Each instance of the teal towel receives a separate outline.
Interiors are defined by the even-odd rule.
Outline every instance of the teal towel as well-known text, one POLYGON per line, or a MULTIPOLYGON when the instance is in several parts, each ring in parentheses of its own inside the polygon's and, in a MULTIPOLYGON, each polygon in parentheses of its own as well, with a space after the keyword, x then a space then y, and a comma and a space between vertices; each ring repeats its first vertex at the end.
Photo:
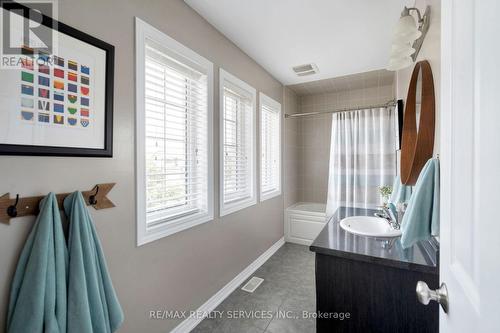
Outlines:
POLYGON ((79 191, 68 196, 64 201, 64 209, 69 222, 68 251, 69 255, 68 278, 68 313, 67 322, 68 332, 103 333, 114 332, 122 324, 124 317, 110 278, 102 250, 91 218, 82 195, 79 191))
POLYGON ((397 206, 398 203, 406 203, 410 200, 412 192, 412 187, 410 186, 403 185, 401 182, 400 176, 399 175, 395 177, 393 185, 391 197, 390 196, 389 202, 397 206))
POLYGON ((432 236, 439 236, 439 164, 439 159, 430 159, 425 165, 420 174, 402 221, 402 232, 401 243, 404 249, 410 247, 415 243, 420 240, 428 239, 432 236))
POLYGON ((411 197, 412 191, 412 187, 401 184, 400 176, 399 175, 395 177, 392 189, 392 193, 388 203, 389 208, 391 209, 394 216, 398 216, 397 213, 397 205, 400 203, 408 203, 411 197))
POLYGON ((40 202, 40 212, 22 250, 12 283, 8 308, 6 332, 11 333, 66 333, 67 307, 66 276, 68 257, 64 234, 62 227, 60 213, 55 195, 51 192, 40 202))

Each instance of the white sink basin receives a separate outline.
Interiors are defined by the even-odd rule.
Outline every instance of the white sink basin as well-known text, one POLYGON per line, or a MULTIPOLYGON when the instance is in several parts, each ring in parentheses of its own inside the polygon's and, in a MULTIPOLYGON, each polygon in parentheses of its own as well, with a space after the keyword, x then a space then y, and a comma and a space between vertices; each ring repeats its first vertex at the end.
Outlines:
POLYGON ((370 237, 385 238, 393 238, 401 236, 401 231, 395 229, 389 225, 388 221, 382 218, 377 217, 363 216, 354 216, 345 218, 340 221, 340 225, 344 230, 353 234, 370 237))

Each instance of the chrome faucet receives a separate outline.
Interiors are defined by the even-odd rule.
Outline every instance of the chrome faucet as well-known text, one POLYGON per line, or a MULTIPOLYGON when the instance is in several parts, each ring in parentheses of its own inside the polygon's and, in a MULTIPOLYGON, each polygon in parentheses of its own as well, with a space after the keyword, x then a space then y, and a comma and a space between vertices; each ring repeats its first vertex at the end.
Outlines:
POLYGON ((401 202, 403 203, 398 203, 396 206, 397 215, 396 218, 401 228, 402 221, 403 223, 403 218, 405 214, 408 204, 407 202, 401 202))
MULTIPOLYGON (((374 213, 375 216, 386 219, 392 228, 399 230, 401 226, 399 220, 398 222, 398 218, 394 216, 393 212, 387 207, 382 205, 381 210, 382 208, 382 213, 374 213)), ((399 216, 399 211, 398 214, 399 216)))

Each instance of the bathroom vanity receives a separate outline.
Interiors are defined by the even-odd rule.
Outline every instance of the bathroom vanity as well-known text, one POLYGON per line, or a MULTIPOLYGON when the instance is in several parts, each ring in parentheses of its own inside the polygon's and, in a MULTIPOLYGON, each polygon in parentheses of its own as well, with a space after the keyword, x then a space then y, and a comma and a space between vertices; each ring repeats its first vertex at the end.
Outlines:
POLYGON ((317 332, 378 332, 382 333, 393 332, 439 332, 439 316, 438 303, 432 302, 426 306, 418 302, 415 291, 418 280, 426 281, 431 289, 438 288, 439 280, 438 257, 438 243, 432 240, 420 242, 408 249, 403 249, 398 238, 392 243, 369 237, 355 235, 345 231, 338 225, 341 219, 348 216, 373 216, 376 210, 340 208, 326 225, 311 245, 310 250, 315 252, 316 306, 318 314, 317 321, 317 332))

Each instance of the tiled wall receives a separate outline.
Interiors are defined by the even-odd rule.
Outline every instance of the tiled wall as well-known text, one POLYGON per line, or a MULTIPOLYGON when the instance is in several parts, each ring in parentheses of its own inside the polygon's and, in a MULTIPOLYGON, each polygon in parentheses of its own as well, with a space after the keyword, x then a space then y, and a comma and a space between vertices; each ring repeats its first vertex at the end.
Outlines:
POLYGON ((331 122, 332 117, 331 114, 300 118, 299 123, 300 164, 299 175, 299 185, 300 201, 326 203, 328 184, 328 173, 330 144, 331 122))
MULTIPOLYGON (((300 201, 299 184, 299 169, 301 145, 299 143, 299 120, 291 118, 284 120, 284 140, 283 173, 284 171, 283 180, 284 202, 285 208, 295 203, 300 201)), ((299 113, 299 97, 289 88, 285 87, 283 99, 284 107, 284 112, 287 114, 299 113)))
POLYGON ((377 104, 383 104, 393 99, 395 95, 394 85, 390 84, 388 85, 371 87, 323 94, 309 95, 300 96, 300 112, 314 112, 318 111, 323 112, 334 109, 347 108, 377 104))
MULTIPOLYGON (((293 200, 326 203, 327 197, 331 126, 331 114, 326 114, 299 118, 294 120, 289 118, 285 120, 286 137, 285 142, 286 149, 295 151, 285 161, 285 175, 287 168, 291 169, 290 176, 296 172, 293 162, 297 156, 294 148, 297 144, 299 165, 298 180, 294 180, 288 185, 289 178, 285 178, 285 207, 288 207, 293 200), (298 134, 298 139, 291 137, 296 129, 298 134), (287 201, 287 188, 290 194, 287 201)), ((337 92, 312 95, 299 96, 299 112, 311 112, 318 111, 323 112, 334 109, 343 108, 351 108, 385 103, 395 98, 395 89, 393 84, 363 88, 337 92)))

